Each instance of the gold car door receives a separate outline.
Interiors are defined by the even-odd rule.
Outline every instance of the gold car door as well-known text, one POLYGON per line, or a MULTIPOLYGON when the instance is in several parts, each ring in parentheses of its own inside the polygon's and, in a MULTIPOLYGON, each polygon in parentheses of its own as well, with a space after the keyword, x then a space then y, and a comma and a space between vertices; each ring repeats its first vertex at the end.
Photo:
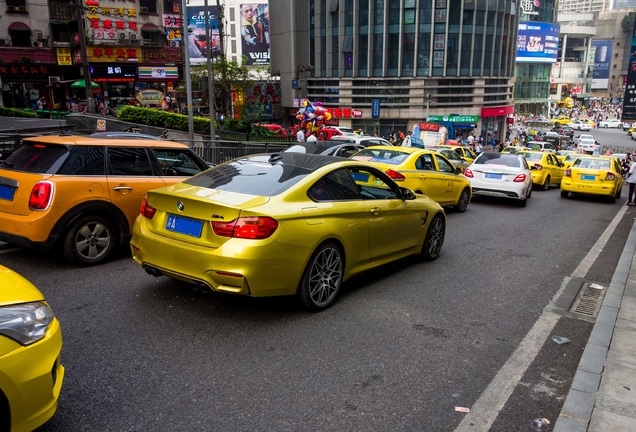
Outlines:
POLYGON ((427 153, 418 156, 415 162, 415 170, 410 172, 407 176, 408 181, 403 185, 416 192, 420 191, 437 202, 440 203, 446 200, 446 189, 444 177, 437 169, 433 154, 427 153))

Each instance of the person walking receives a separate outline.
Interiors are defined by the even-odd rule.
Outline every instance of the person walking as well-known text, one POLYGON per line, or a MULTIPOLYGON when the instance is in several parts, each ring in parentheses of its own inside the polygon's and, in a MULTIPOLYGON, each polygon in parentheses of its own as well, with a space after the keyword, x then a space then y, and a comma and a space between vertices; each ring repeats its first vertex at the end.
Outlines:
POLYGON ((304 142, 305 140, 305 135, 302 129, 300 127, 296 135, 297 142, 304 142))
POLYGON ((317 142, 317 138, 313 132, 312 134, 312 131, 308 129, 307 134, 306 142, 317 142))
POLYGON ((632 162, 627 175, 627 182, 629 185, 629 189, 627 205, 632 206, 636 205, 636 198, 635 194, 636 182, 636 162, 632 162))

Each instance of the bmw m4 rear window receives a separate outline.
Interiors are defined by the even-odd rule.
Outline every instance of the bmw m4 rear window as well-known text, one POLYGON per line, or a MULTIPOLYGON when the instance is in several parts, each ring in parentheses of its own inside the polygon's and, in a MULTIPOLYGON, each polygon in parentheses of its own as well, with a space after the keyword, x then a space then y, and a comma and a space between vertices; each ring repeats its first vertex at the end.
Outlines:
POLYGON ((30 142, 24 144, 20 147, 5 161, 1 165, 2 168, 25 172, 45 174, 54 174, 68 156, 69 152, 69 147, 62 145, 30 142))

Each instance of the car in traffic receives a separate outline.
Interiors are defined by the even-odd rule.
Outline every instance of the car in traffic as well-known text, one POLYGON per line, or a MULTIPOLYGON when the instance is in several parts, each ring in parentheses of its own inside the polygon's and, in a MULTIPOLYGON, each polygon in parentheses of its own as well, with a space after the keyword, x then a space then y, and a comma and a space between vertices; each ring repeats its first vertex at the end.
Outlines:
POLYGON ((329 140, 338 143, 350 143, 359 144, 365 147, 374 146, 389 146, 394 144, 383 138, 364 135, 363 136, 343 135, 333 135, 329 140))
POLYGON ((532 150, 543 151, 545 152, 556 153, 556 148, 551 142, 543 141, 530 141, 526 143, 527 150, 532 150))
POLYGON ((527 150, 528 150, 528 148, 524 146, 507 146, 503 148, 501 152, 502 153, 514 154, 520 151, 527 150))
POLYGON ((575 151, 575 152, 567 154, 562 160, 563 166, 564 167, 562 167, 564 171, 571 166, 578 157, 586 153, 581 153, 577 151, 575 151))
POLYGON ((570 154, 577 153, 577 150, 571 149, 563 149, 561 150, 557 150, 555 154, 558 160, 562 162, 564 161, 566 157, 570 154))
POLYGON ((0 348, 0 426, 2 431, 32 431, 46 423, 54 414, 57 408, 65 371, 60 359, 62 344, 62 335, 60 324, 43 295, 30 281, 5 266, 0 265, 0 348))
POLYGON ((560 116, 556 118, 551 119, 554 124, 567 125, 573 120, 568 116, 560 116))
POLYGON ((622 128, 623 124, 619 119, 608 119, 600 122, 598 125, 599 128, 622 128))
POLYGON ((546 192, 551 184, 558 185, 560 184, 563 176, 563 165, 554 154, 548 152, 532 151, 525 150, 517 153, 525 158, 531 171, 533 184, 546 192))
POLYGON ((343 141, 312 141, 295 144, 283 150, 283 152, 291 152, 311 154, 319 154, 329 156, 336 156, 348 158, 365 147, 365 145, 343 141))
POLYGON ((413 147, 379 146, 366 148, 353 155, 352 159, 367 162, 381 169, 394 181, 400 185, 414 191, 417 194, 423 194, 428 196, 444 207, 451 206, 458 212, 465 212, 472 196, 470 185, 466 177, 461 174, 461 169, 455 166, 442 154, 432 150, 413 147))
POLYGON ((430 198, 400 187, 385 173, 373 166, 357 160, 290 152, 245 156, 222 164, 177 184, 149 191, 141 206, 141 212, 134 225, 131 246, 133 259, 152 275, 164 275, 193 284, 201 289, 254 297, 293 295, 309 310, 320 311, 331 305, 345 280, 361 272, 410 255, 419 255, 426 260, 434 260, 439 256, 445 236, 446 216, 441 206, 430 198))
POLYGON ((527 206, 527 200, 531 197, 533 187, 532 174, 525 158, 518 154, 508 154, 496 152, 483 152, 477 158, 466 170, 464 174, 470 182, 474 196, 484 196, 499 197, 514 200, 522 207, 527 206))
POLYGON ((567 126, 569 126, 573 129, 583 131, 591 131, 593 128, 589 123, 581 120, 576 119, 567 124, 567 126))
POLYGON ((620 198, 624 181, 622 175, 622 170, 618 158, 611 156, 600 156, 580 155, 565 172, 561 184, 561 197, 566 198, 572 193, 576 194, 595 195, 607 197, 613 202, 620 198))
POLYGON ((623 122, 622 127, 623 131, 628 131, 633 128, 636 124, 636 123, 628 122, 623 122))
POLYGON ((472 163, 476 157, 476 155, 469 147, 461 145, 454 145, 452 146, 448 146, 448 148, 450 148, 457 153, 463 158, 464 158, 467 163, 472 163))
POLYGON ((175 183, 209 168, 208 164, 186 145, 166 140, 94 138, 82 136, 43 136, 24 139, 20 147, 6 160, 0 164, 0 240, 16 246, 48 251, 55 250, 70 262, 84 266, 97 265, 111 258, 119 247, 127 244, 131 233, 131 228, 147 190, 175 183))
POLYGON ((544 117, 534 117, 536 118, 525 119, 524 124, 528 126, 543 127, 549 127, 553 125, 553 123, 551 120, 544 117))
POLYGON ((582 134, 575 139, 577 149, 582 151, 588 154, 593 154, 596 150, 596 152, 600 151, 600 145, 592 135, 588 134, 582 134))
POLYGON ((443 146, 428 146, 427 149, 435 151, 441 154, 457 168, 459 168, 462 174, 470 164, 468 161, 451 148, 443 146))

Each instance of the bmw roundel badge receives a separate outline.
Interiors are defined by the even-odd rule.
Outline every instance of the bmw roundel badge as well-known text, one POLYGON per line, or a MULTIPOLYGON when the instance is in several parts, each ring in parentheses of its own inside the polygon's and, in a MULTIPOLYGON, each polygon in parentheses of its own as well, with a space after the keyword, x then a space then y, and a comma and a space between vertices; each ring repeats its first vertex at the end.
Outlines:
POLYGON ((177 208, 179 211, 183 211, 184 209, 184 204, 182 202, 178 202, 177 204, 177 208))

